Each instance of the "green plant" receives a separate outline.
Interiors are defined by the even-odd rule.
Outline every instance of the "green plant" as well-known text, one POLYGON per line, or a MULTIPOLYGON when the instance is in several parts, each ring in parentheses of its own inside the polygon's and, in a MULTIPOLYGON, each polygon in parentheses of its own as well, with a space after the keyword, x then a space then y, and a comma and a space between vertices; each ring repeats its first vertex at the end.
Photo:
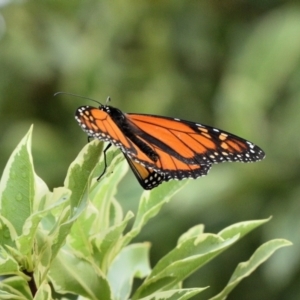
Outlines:
MULTIPOLYGON (((139 233, 148 220, 156 215, 160 209, 187 181, 180 182, 174 181, 163 185, 151 191, 145 191, 141 197, 137 214, 132 226, 128 231, 128 222, 135 216, 130 211, 124 216, 120 205, 115 198, 118 183, 127 171, 127 166, 118 150, 110 150, 107 155, 108 167, 104 176, 98 183, 95 179, 104 167, 101 158, 102 144, 96 140, 86 145, 69 168, 63 187, 56 188, 51 193, 41 178, 35 174, 31 153, 31 128, 12 154, 3 173, 0 185, 1 208, 0 253, 0 299, 77 299, 103 299, 124 300, 130 297, 134 300, 141 299, 189 299, 207 288, 182 289, 182 281, 193 272, 231 246, 249 232, 269 220, 248 221, 235 224, 224 229, 217 234, 203 233, 204 225, 195 226, 181 236, 176 247, 165 256, 151 269, 148 258, 150 243, 130 243, 139 233), (141 285, 132 293, 132 284, 135 277, 144 279, 141 285)), ((258 248, 249 260, 238 265, 228 284, 221 293, 211 299, 225 299, 229 293, 241 280, 252 272, 278 249, 291 244, 288 240, 276 239, 267 242, 258 248)))

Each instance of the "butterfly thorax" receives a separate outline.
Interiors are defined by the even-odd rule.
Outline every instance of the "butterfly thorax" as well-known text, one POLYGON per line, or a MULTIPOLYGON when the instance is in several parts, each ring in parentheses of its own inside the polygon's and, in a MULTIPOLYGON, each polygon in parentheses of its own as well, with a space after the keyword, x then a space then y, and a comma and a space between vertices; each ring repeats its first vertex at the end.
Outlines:
POLYGON ((141 140, 139 136, 143 134, 141 130, 133 124, 129 122, 124 113, 118 109, 110 106, 101 106, 100 109, 108 113, 113 120, 116 124, 121 130, 127 138, 131 140, 139 149, 153 161, 155 162, 157 161, 159 157, 157 153, 150 147, 144 142, 141 140))
POLYGON ((103 105, 102 105, 98 108, 100 109, 110 115, 110 116, 119 127, 122 126, 124 126, 123 124, 126 120, 126 118, 123 112, 120 110, 111 106, 103 105), (120 123, 120 126, 119 125, 120 123))

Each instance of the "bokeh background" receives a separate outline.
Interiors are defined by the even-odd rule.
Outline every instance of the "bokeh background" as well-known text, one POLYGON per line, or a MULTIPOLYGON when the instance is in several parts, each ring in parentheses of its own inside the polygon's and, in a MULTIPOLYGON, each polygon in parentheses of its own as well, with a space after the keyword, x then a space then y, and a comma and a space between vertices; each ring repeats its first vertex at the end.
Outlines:
MULTIPOLYGON (((242 282, 231 295, 229 299, 300 299, 300 156, 300 1, 259 0, 159 1, 92 1, 20 1, 0 0, 0 167, 2 171, 10 153, 34 122, 33 153, 36 171, 47 183, 50 189, 62 185, 68 166, 88 140, 73 118, 74 112, 79 105, 94 105, 87 100, 63 95, 53 97, 54 92, 63 91, 90 97, 104 103, 108 95, 112 97, 112 105, 126 112, 157 114, 191 120, 218 127, 246 138, 262 147, 268 155, 263 162, 252 164, 225 164, 214 166, 207 177, 190 182, 146 227, 137 241, 152 241, 151 260, 152 265, 175 246, 178 236, 194 225, 204 222, 207 232, 217 232, 235 222, 274 216, 270 222, 249 235, 185 282, 185 287, 212 286, 197 299, 206 299, 222 289, 238 263, 247 259, 260 244, 272 238, 286 238, 293 242, 295 246, 282 249, 250 277, 242 282)), ((125 209, 136 210, 142 189, 129 172, 120 186, 118 198, 125 209)))

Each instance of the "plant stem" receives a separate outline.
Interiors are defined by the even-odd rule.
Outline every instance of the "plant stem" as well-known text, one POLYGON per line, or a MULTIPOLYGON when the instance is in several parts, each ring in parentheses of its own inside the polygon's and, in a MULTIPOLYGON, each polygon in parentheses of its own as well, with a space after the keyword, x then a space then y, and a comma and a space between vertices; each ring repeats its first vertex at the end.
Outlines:
POLYGON ((34 297, 37 291, 37 289, 34 278, 33 273, 34 272, 30 272, 24 271, 25 274, 31 278, 28 283, 30 289, 33 297, 34 297))

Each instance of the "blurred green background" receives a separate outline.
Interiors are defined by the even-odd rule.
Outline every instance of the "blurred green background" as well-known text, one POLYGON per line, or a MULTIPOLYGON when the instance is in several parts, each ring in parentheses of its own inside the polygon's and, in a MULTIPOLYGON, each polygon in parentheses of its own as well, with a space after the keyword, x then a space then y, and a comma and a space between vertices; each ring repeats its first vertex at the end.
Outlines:
MULTIPOLYGON (((229 299, 300 299, 300 156, 300 5, 298 1, 261 0, 159 1, 78 1, 20 1, 0 0, 0 167, 2 171, 11 152, 34 122, 33 153, 36 171, 47 183, 50 189, 62 185, 68 166, 87 141, 87 137, 74 120, 74 112, 79 105, 95 105, 87 100, 63 95, 53 97, 54 92, 63 91, 90 97, 104 103, 107 96, 111 96, 113 105, 126 112, 157 114, 186 119, 218 127, 248 139, 264 149, 268 157, 263 162, 252 164, 223 164, 214 166, 208 176, 191 182, 149 223, 137 241, 151 240, 151 265, 175 246, 178 236, 194 225, 204 223, 208 232, 217 232, 235 222, 272 216, 272 220, 206 266, 185 282, 185 287, 212 286, 199 299, 205 299, 220 291, 239 262, 246 260, 261 243, 273 238, 286 238, 293 242, 294 246, 281 250, 251 276, 241 283, 229 299)), ((136 210, 142 189, 132 174, 128 173, 120 186, 118 198, 125 209, 136 210)))

